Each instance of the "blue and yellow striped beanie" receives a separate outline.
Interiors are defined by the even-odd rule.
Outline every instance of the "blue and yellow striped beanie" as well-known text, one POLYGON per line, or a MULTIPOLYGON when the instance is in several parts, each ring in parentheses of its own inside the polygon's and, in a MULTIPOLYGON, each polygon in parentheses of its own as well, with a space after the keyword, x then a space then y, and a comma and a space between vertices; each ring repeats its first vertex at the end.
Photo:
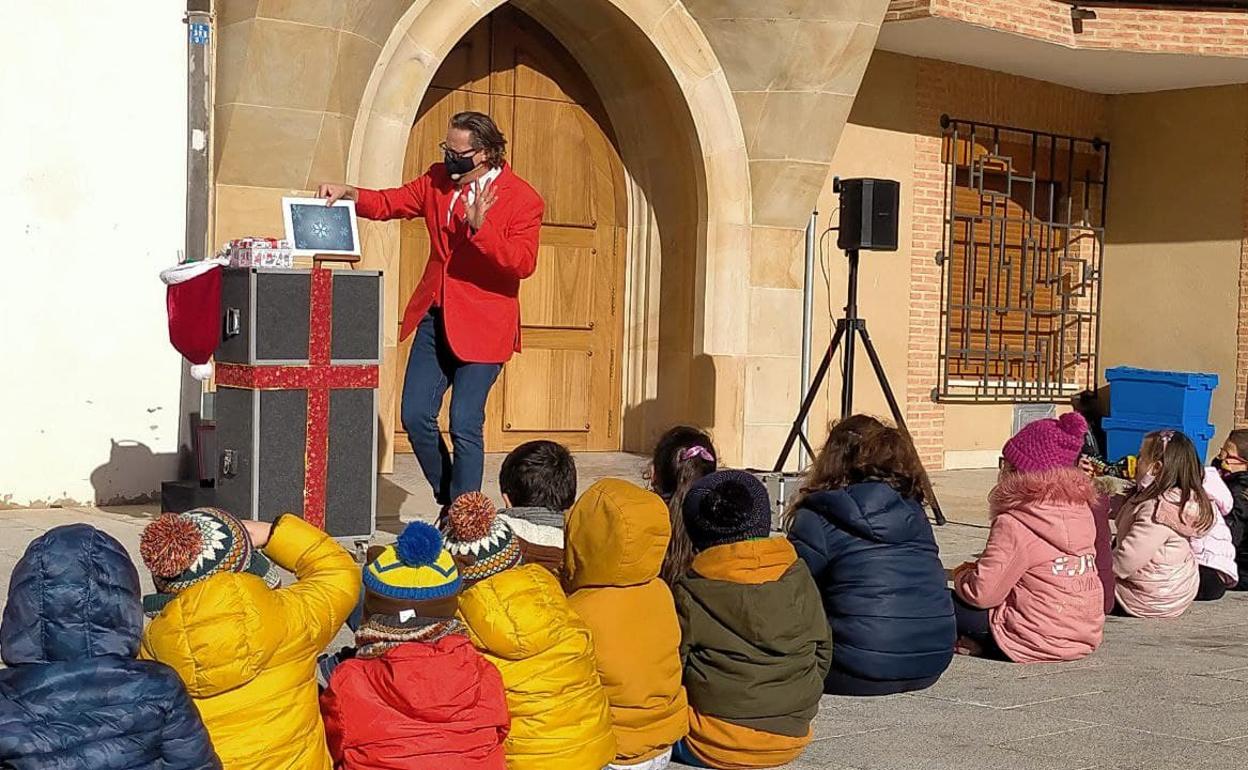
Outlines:
POLYGON ((459 573, 451 554, 444 548, 442 534, 434 527, 424 522, 414 522, 407 525, 394 544, 384 548, 380 554, 365 566, 363 581, 368 591, 390 599, 405 601, 427 601, 447 598, 459 593, 462 586, 459 573))

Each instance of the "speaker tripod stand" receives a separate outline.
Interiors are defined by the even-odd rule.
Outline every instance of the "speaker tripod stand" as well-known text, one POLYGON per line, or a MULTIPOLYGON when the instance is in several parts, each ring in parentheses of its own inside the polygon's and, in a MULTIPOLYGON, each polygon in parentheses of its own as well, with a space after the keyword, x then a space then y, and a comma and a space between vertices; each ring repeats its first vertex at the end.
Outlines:
MULTIPOLYGON (((812 458, 817 455, 804 432, 803 426, 820 391, 837 350, 844 342, 841 402, 841 418, 845 419, 853 414, 853 406, 856 338, 860 338, 897 427, 909 437, 909 432, 879 356, 867 330, 866 320, 858 315, 857 293, 858 283, 859 249, 846 250, 849 263, 848 294, 844 317, 837 320, 836 329, 828 348, 803 400, 801 407, 775 465, 774 472, 782 473, 796 442, 800 440, 804 448, 812 458)), ((924 495, 931 509, 937 525, 944 525, 946 520, 929 479, 925 481, 924 495)))

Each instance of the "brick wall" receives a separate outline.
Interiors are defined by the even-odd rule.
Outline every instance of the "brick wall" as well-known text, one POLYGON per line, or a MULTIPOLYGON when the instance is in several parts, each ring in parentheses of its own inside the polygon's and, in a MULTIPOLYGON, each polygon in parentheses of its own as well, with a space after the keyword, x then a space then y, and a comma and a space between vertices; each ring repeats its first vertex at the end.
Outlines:
POLYGON ((920 18, 929 16, 929 0, 894 0, 889 5, 884 21, 894 21, 920 18))
MULTIPOLYGON (((1233 407, 1234 423, 1235 428, 1248 427, 1248 191, 1244 196, 1244 235, 1241 244, 1239 274, 1239 279, 1236 369, 1235 398, 1233 407)), ((1245 170, 1246 191, 1248 189, 1248 166, 1245 170)))
POLYGON ((1243 57, 1248 56, 1248 12, 1095 7, 1097 18, 1083 21, 1083 31, 1077 35, 1073 30, 1070 5, 1052 0, 894 0, 886 15, 886 21, 901 21, 929 16, 951 19, 1082 49, 1108 49, 1243 57))
POLYGON ((913 184, 911 271, 908 343, 909 365, 906 387, 908 408, 907 425, 922 460, 928 470, 943 469, 944 435, 944 407, 930 396, 938 381, 941 322, 941 269, 934 256, 942 248, 944 183, 941 156, 942 139, 939 133, 939 118, 946 111, 945 98, 951 88, 948 79, 953 67, 942 62, 922 60, 917 76, 915 154, 913 184))

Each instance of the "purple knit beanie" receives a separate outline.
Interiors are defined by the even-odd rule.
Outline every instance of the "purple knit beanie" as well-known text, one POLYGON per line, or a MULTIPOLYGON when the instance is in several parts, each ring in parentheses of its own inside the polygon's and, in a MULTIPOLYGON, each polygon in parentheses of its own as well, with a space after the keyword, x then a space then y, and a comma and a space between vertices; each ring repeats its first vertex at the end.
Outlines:
POLYGON ((1083 446, 1084 436, 1088 428, 1085 418, 1076 412, 1069 412, 1056 419, 1044 419, 1035 421, 1025 426, 1003 446, 1002 455, 1016 470, 1026 473, 1040 472, 1052 469, 1073 467, 1083 446))

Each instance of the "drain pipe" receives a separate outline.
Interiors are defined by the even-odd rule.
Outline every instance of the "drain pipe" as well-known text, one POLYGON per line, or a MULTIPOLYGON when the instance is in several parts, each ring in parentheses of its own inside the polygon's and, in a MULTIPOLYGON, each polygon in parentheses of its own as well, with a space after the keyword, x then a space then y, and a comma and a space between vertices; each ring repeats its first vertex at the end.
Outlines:
POLYGON ((211 88, 213 38, 212 0, 188 0, 185 21, 188 30, 187 131, 187 181, 185 255, 188 260, 202 260, 210 254, 209 231, 211 191, 210 144, 211 88))
MULTIPOLYGON (((183 257, 187 260, 202 260, 211 255, 210 231, 212 192, 211 143, 213 52, 213 0, 187 0, 184 19, 187 37, 187 107, 185 236, 183 257)), ((182 361, 178 439, 180 461, 179 478, 195 478, 191 460, 194 455, 195 441, 191 415, 204 416, 204 388, 201 382, 191 377, 189 362, 182 361)))
MULTIPOLYGON (((805 234, 805 256, 803 294, 803 315, 801 361, 801 385, 798 406, 799 410, 810 385, 810 375, 812 351, 814 293, 814 273, 817 223, 818 211, 812 211, 805 234)), ((798 471, 805 471, 808 457, 803 447, 798 446, 798 471)), ((809 435, 809 416, 803 422, 802 429, 803 435, 809 435)))

